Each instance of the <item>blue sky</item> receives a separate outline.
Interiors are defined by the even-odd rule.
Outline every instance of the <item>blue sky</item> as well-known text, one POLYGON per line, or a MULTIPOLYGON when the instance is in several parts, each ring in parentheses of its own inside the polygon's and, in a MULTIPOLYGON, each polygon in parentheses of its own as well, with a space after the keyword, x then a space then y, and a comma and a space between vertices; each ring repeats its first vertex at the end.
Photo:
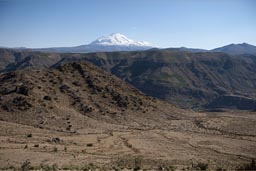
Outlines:
POLYGON ((98 37, 118 32, 123 34, 132 39, 139 40, 144 40, 161 47, 181 47, 179 46, 203 48, 209 49, 232 43, 241 43, 245 42, 256 45, 256 0, 0 0, 0 46, 15 47, 46 47, 73 46, 90 43, 98 37))

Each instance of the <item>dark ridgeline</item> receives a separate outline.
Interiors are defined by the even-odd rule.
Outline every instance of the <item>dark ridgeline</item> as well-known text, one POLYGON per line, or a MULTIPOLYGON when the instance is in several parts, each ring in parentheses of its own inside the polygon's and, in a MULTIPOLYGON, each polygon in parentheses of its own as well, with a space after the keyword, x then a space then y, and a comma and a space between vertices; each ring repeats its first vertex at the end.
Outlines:
POLYGON ((185 108, 228 108, 249 109, 253 110, 255 108, 254 101, 256 94, 255 90, 256 86, 256 56, 248 54, 240 55, 231 55, 219 52, 192 52, 182 51, 175 49, 167 49, 163 50, 155 49, 144 51, 120 52, 103 52, 83 54, 65 53, 61 54, 55 53, 47 53, 28 51, 18 51, 5 49, 1 49, 0 52, 3 57, 0 61, 2 73, 3 72, 28 68, 44 68, 55 67, 69 62, 78 61, 89 61, 94 64, 115 75, 129 83, 144 93, 151 96, 166 100, 179 106, 185 108), (216 105, 219 98, 222 99, 222 105, 216 105), (241 107, 241 104, 251 104, 246 107, 241 107), (227 100, 232 98, 232 104, 227 100))

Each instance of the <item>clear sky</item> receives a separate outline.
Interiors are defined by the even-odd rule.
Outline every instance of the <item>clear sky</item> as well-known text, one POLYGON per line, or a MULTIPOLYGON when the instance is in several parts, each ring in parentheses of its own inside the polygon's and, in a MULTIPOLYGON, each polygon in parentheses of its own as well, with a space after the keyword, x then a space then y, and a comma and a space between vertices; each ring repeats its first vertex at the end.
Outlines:
POLYGON ((0 0, 0 46, 15 47, 45 47, 74 46, 89 43, 99 37, 113 33, 119 32, 134 40, 144 40, 160 47, 179 47, 181 46, 203 48, 209 49, 232 43, 241 43, 245 42, 256 45, 256 0, 0 0))

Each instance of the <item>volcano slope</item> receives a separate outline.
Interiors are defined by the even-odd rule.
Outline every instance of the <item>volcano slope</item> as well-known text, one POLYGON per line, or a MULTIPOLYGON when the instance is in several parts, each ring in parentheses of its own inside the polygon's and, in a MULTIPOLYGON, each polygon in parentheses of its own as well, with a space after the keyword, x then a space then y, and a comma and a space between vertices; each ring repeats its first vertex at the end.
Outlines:
POLYGON ((0 74, 0 143, 0 169, 16 169, 29 166, 33 170, 43 169, 84 170, 156 170, 187 169, 191 170, 208 168, 213 169, 227 168, 232 169, 245 166, 256 157, 256 116, 254 112, 205 113, 196 113, 192 111, 179 109, 170 104, 145 95, 120 79, 87 62, 72 62, 50 69, 27 69, 0 74))

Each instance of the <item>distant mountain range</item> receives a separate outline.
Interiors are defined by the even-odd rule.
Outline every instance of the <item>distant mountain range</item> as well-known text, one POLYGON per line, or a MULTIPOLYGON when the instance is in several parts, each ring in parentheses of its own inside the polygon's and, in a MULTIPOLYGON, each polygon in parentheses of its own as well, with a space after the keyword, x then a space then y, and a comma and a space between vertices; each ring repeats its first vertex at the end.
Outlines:
POLYGON ((244 43, 240 44, 231 44, 221 47, 210 50, 201 49, 193 48, 179 47, 181 48, 167 48, 167 50, 185 51, 188 52, 223 52, 232 55, 236 55, 249 54, 256 55, 256 46, 248 44, 249 43, 244 43))
MULTIPOLYGON (((126 51, 141 51, 146 50, 157 49, 161 50, 163 48, 159 48, 150 43, 143 41, 137 41, 130 39, 124 35, 119 33, 114 33, 107 36, 104 36, 97 39, 88 44, 76 46, 74 47, 63 47, 41 48, 23 48, 25 47, 17 48, 13 48, 16 49, 22 50, 26 49, 34 51, 50 52, 65 53, 82 53, 103 52, 126 51)), ((172 50, 190 52, 222 52, 227 53, 233 55, 249 54, 256 55, 256 46, 245 43, 240 43, 242 44, 231 44, 221 47, 216 48, 211 50, 202 49, 198 48, 189 48, 185 47, 173 48, 166 48, 166 50, 172 50)))
POLYGON ((75 47, 57 48, 35 49, 18 48, 16 49, 4 48, 0 49, 0 73, 10 72, 15 70, 34 69, 44 69, 53 68, 71 62, 75 61, 79 62, 84 61, 88 61, 104 69, 129 83, 144 93, 151 96, 166 100, 185 108, 204 108, 235 107, 239 109, 243 109, 256 110, 256 46, 245 43, 239 44, 232 44, 211 50, 187 48, 186 47, 161 49, 155 47, 149 43, 142 41, 134 41, 121 34, 118 33, 99 38, 87 45, 83 45, 75 47))
POLYGON ((74 62, 88 61, 129 83, 144 93, 151 96, 166 100, 183 108, 204 108, 209 109, 222 107, 227 108, 232 107, 240 109, 256 110, 256 55, 231 55, 221 52, 197 52, 177 51, 177 49, 153 49, 144 51, 122 52, 108 52, 86 53, 64 53, 42 52, 37 52, 25 50, 0 49, 0 72, 8 72, 16 70, 41 69, 55 68, 67 63, 74 62))

